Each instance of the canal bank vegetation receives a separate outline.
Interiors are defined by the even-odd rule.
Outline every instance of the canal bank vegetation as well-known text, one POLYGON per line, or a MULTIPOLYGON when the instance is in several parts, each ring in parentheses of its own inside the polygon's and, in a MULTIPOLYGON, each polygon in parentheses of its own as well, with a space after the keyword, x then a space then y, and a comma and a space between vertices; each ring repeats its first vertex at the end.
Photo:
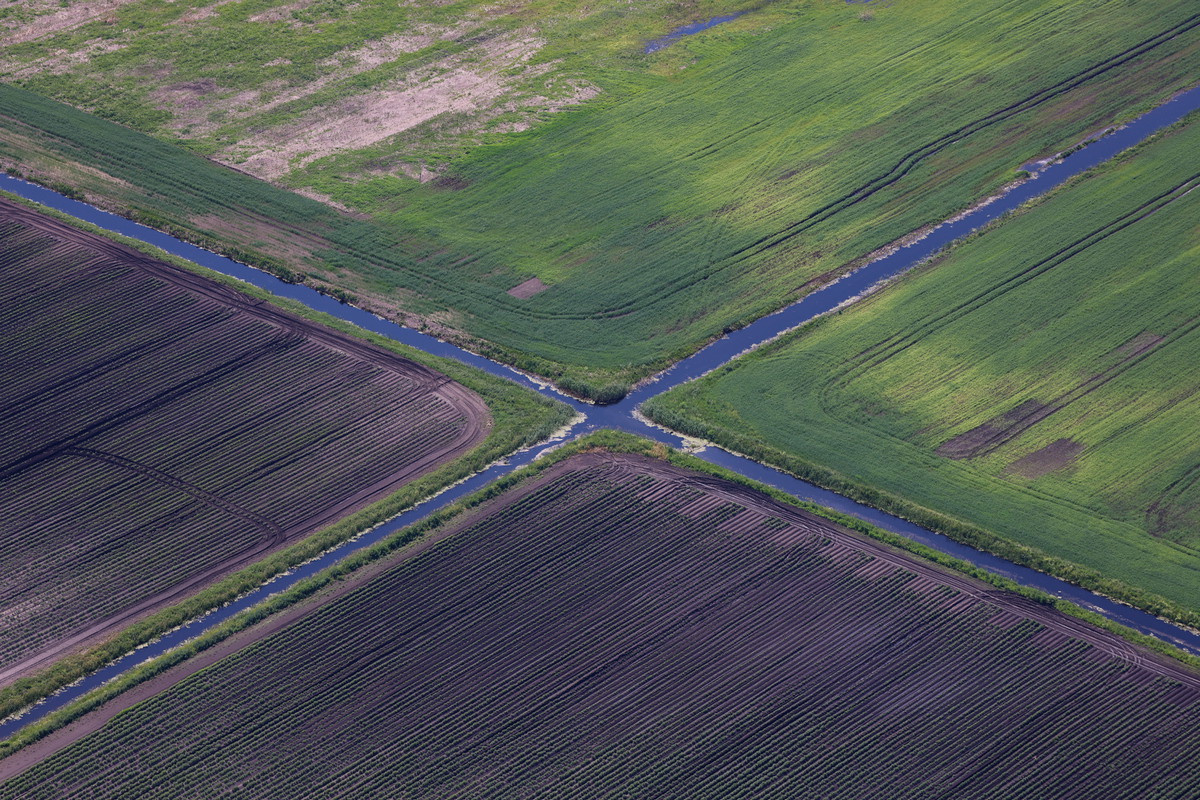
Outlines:
POLYGON ((139 220, 346 298, 388 317, 432 330, 485 354, 549 378, 575 394, 605 401, 718 335, 799 297, 867 253, 960 209, 1011 180, 1022 162, 1051 154, 1187 85, 1200 65, 1200 17, 1182 0, 1141 0, 1127 4, 1030 0, 976 3, 969 12, 946 0, 923 0, 876 7, 867 21, 855 5, 832 1, 755 4, 598 4, 573 22, 560 5, 536 2, 486 20, 473 2, 423 12, 457 16, 488 31, 440 38, 453 21, 388 18, 381 3, 323 9, 318 23, 280 4, 233 2, 185 21, 199 7, 133 1, 103 20, 61 33, 62 49, 97 38, 114 43, 81 65, 38 61, 60 41, 52 37, 15 48, 8 75, 24 86, 121 121, 157 139, 67 108, 16 87, 0 89, 0 161, 39 180, 66 186, 139 220), (578 103, 530 120, 499 119, 497 130, 453 140, 475 111, 444 108, 421 125, 355 148, 321 154, 320 125, 304 116, 334 96, 361 99, 337 112, 375 121, 368 95, 411 109, 406 92, 432 88, 445 74, 493 69, 486 55, 401 81, 392 62, 330 83, 329 76, 379 59, 468 58, 478 46, 514 55, 513 81, 539 80, 549 104, 570 94, 578 103), (738 10, 751 12, 651 55, 641 45, 675 23, 738 10), (258 37, 316 37, 330 40, 281 65, 258 37), (278 95, 315 88, 297 105, 272 106, 257 123, 240 117, 236 102, 264 108, 278 95), (511 38, 527 23, 543 46, 527 58, 511 38), (380 53, 341 53, 353 37, 382 43, 380 53), (235 44, 213 52, 178 44, 218 36, 235 44), (180 114, 204 113, 211 128, 179 126, 180 114), (276 147, 254 139, 273 130, 286 132, 276 147), (287 161, 281 173, 262 170, 276 156, 287 161), (289 156, 284 141, 309 142, 289 156))
MULTIPOLYGON (((46 294, 51 272, 40 263, 37 280, 5 296, 10 298, 6 335, 14 358, 35 358, 30 336, 58 354, 43 361, 57 369, 73 363, 65 335, 39 326, 63 323, 63 304, 77 307, 64 326, 90 342, 84 355, 93 358, 108 345, 117 349, 80 374, 99 382, 146 357, 180 367, 156 372, 169 376, 165 408, 190 409, 188 421, 172 425, 149 401, 138 410, 138 434, 120 437, 109 416, 48 461, 48 468, 22 462, 20 447, 37 449, 44 442, 30 439, 40 425, 25 427, 25 437, 10 437, 6 467, 6 527, 21 536, 4 549, 14 565, 30 548, 41 547, 33 566, 7 566, 6 604, 44 595, 44 572, 60 561, 64 572, 51 575, 56 594, 39 602, 55 619, 25 612, 12 616, 3 638, 6 667, 88 624, 111 620, 106 633, 90 634, 48 668, 30 667, 0 689, 0 716, 4 716, 372 526, 520 448, 545 439, 571 416, 569 408, 503 379, 405 347, 156 250, 84 225, 68 228, 61 214, 36 215, 7 213, 2 227, 9 257, 49 252, 70 260, 75 246, 100 284, 72 299, 46 294), (226 362, 261 338, 262 318, 289 328, 274 361, 252 358, 247 386, 260 388, 246 403, 240 382, 206 396, 196 360, 182 368, 154 346, 186 348, 220 335, 204 323, 249 319, 236 346, 226 337, 221 353, 226 362), (89 469, 64 492, 45 494, 72 460, 158 477, 142 482, 89 469), (124 273, 138 275, 140 253, 149 255, 144 291, 103 306, 124 273), (193 337, 170 340, 175 328, 149 320, 164 304, 177 306, 171 321, 193 337), (101 567, 106 582, 120 573, 121 592, 104 585, 102 602, 87 574, 101 567), (84 530, 94 551, 83 565, 68 556, 84 543, 84 530), (56 301, 54 307, 15 309, 32 296, 56 301), (219 506, 235 523, 204 517, 203 505, 219 506), (182 567, 154 566, 155 553, 173 553, 182 567), (210 440, 232 425, 231 447, 210 440), (208 557, 204 581, 197 583, 194 562, 208 557), (283 382, 269 383, 271 367, 287 367, 283 382), (150 535, 128 521, 151 516, 150 535), (56 530, 74 536, 70 546, 54 544, 56 530), (340 379, 332 382, 312 368, 317 361, 340 379), (26 232, 15 220, 38 223, 43 234, 26 232), (181 524, 187 534, 186 558, 178 554, 181 524), (109 548, 94 539, 125 531, 109 548), (61 237, 50 249, 38 238, 48 232, 61 237), (183 271, 194 284, 170 278, 172 268, 183 271), (177 284, 193 290, 164 301, 177 284), (130 612, 137 601, 163 610, 130 612), (221 406, 220 419, 204 417, 210 406, 221 406), (395 382, 413 382, 409 394, 396 390, 395 382), (109 330, 103 322, 120 317, 120 330, 109 330), (117 259, 111 264, 96 259, 98 253, 117 259), (292 404, 301 390, 307 406, 292 404), (275 534, 256 542, 265 527, 275 534), (388 369, 407 370, 393 380, 388 369), (175 390, 195 384, 186 396, 175 390), (88 494, 104 489, 102 501, 88 494), (212 543, 210 529, 224 537, 212 543), (465 414, 452 410, 461 400, 465 414)), ((63 437, 76 433, 61 407, 91 409, 99 404, 41 396, 42 426, 63 437)), ((10 392, 44 375, 26 362, 10 392)), ((23 428, 18 409, 9 404, 9 423, 23 428)), ((135 391, 101 392, 107 403, 135 391)), ((140 398, 152 382, 145 379, 135 389, 140 398)), ((67 385, 62 397, 85 390, 67 385)))
MULTIPOLYGON (((100 724, 87 715, 99 712, 105 720, 132 704, 158 694, 192 674, 253 644, 372 579, 381 571, 410 558, 439 540, 462 516, 488 502, 502 498, 564 461, 581 454, 598 453, 631 455, 663 461, 675 467, 741 487, 822 518, 874 540, 899 557, 914 557, 948 573, 957 573, 1080 620, 1199 671, 1200 658, 1065 601, 1014 582, 850 516, 802 500, 690 455, 627 433, 605 429, 558 447, 530 464, 437 511, 424 520, 410 526, 271 597, 164 654, 134 668, 0 742, 0 759, 14 754, 77 722, 90 729, 100 724)), ((0 775, 12 774, 12 766, 0 764, 0 775)), ((57 738, 48 745, 52 752, 62 747, 57 738)), ((35 753, 34 761, 46 756, 35 753)))
MULTIPOLYGON (((312 795, 332 781, 341 796, 376 796, 382 787, 454 797, 486 785, 539 796, 590 797, 597 788, 640 794, 683 790, 689 797, 794 796, 803 788, 825 797, 838 787, 852 796, 887 785, 890 796, 928 797, 925 776, 954 768, 959 790, 1002 785, 1014 796, 1076 796, 1149 797, 1196 772, 1193 715, 1200 685, 1194 673, 1129 649, 1119 640, 1054 612, 852 534, 737 482, 714 479, 722 470, 625 434, 606 432, 576 442, 270 602, 277 607, 302 601, 286 624, 263 628, 202 668, 163 674, 153 687, 101 719, 56 734, 30 729, 4 744, 11 758, 0 764, 0 797, 111 796, 150 790, 158 797, 220 792, 236 785, 245 797, 312 795), (1180 733, 1148 751, 1135 743, 1167 729, 1180 733), (991 737, 996 757, 980 763, 977 749, 991 737), (353 769, 354 781, 327 766, 335 761, 353 769), (1069 695, 1071 713, 1046 715, 1069 695)), ((211 648, 228 628, 192 645, 193 652, 211 648)))
POLYGON ((841 313, 821 319, 707 376, 650 401, 644 411, 661 424, 707 439, 952 536, 1185 624, 1200 628, 1200 443, 1196 441, 1200 388, 1194 366, 1200 347, 1200 244, 1194 224, 1200 209, 1200 124, 1193 118, 1081 178, 841 313))

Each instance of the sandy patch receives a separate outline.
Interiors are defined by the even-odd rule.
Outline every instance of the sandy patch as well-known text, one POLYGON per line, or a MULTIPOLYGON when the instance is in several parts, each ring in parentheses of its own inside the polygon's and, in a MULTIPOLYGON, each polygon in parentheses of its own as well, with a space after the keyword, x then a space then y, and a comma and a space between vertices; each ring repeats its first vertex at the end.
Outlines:
POLYGON ((414 73, 398 84, 342 99, 332 106, 313 110, 299 121, 264 131, 242 142, 223 156, 235 161, 238 155, 247 156, 239 167, 262 178, 275 179, 314 160, 336 152, 367 147, 447 113, 473 114, 494 107, 516 80, 546 71, 550 65, 528 66, 528 62, 544 43, 540 38, 515 36, 500 36, 414 73))
POLYGON ((186 130, 192 135, 209 132, 219 126, 209 120, 211 115, 218 108, 230 111, 252 109, 256 107, 260 92, 252 89, 239 92, 224 89, 210 79, 192 80, 162 86, 150 92, 150 97, 160 109, 169 111, 173 118, 171 127, 176 130, 186 130))
POLYGON ((12 45, 35 40, 73 29, 97 19, 104 18, 132 0, 90 0, 86 2, 76 3, 51 13, 40 15, 31 20, 19 22, 0 38, 0 44, 12 45))
POLYGON ((550 287, 535 276, 509 289, 507 292, 511 296, 522 299, 527 299, 549 288, 550 287))
POLYGON ((279 22, 292 20, 292 16, 294 12, 302 10, 312 5, 313 0, 298 0, 297 2, 293 2, 278 6, 250 16, 248 20, 252 22, 279 22))
POLYGON ((220 0, 210 5, 187 12, 178 19, 178 23, 193 23, 205 20, 216 16, 218 8, 235 0, 220 0))
POLYGON ((40 73, 61 75, 87 63, 96 55, 115 52, 128 47, 127 43, 97 38, 88 41, 75 50, 59 48, 52 51, 43 57, 19 66, 11 63, 0 63, 0 70, 10 79, 24 79, 40 73))
MULTIPOLYGON (((437 133, 444 138, 466 140, 482 131, 505 132, 525 130, 537 121, 538 114, 551 113, 586 101, 600 93, 596 87, 579 81, 546 79, 545 94, 522 93, 520 86, 549 73, 557 63, 531 64, 532 58, 546 42, 525 32, 495 36, 469 49, 412 72, 403 79, 308 112, 299 120, 258 132, 222 153, 221 160, 267 180, 276 179, 317 159, 341 151, 365 148, 438 119, 450 123, 437 133), (523 116, 516 120, 491 121, 515 113, 523 116)), ((361 47, 352 54, 356 65, 382 63, 397 48, 421 44, 409 35, 361 47)), ((420 164, 394 167, 398 172, 425 182, 437 179, 438 172, 420 164)))
MULTIPOLYGON (((226 119, 247 119, 321 91, 331 84, 393 61, 401 55, 417 52, 435 43, 460 35, 466 29, 434 26, 418 26, 414 31, 387 37, 345 50, 320 63, 330 72, 302 85, 290 87, 283 81, 269 81, 256 88, 233 93, 215 85, 198 86, 206 81, 177 83, 154 90, 151 95, 161 109, 171 112, 173 117, 171 128, 178 131, 186 130, 189 136, 210 134, 224 124, 210 119, 215 112, 224 112, 226 119)), ((289 58, 281 57, 264 63, 263 67, 284 66, 293 63, 289 58)), ((222 0, 206 9, 213 9, 231 0, 222 0)), ((300 6, 292 4, 286 7, 292 10, 300 6)))
MULTIPOLYGON (((427 183, 439 177, 440 173, 431 169, 426 164, 416 164, 402 163, 397 166, 403 174, 422 183, 427 183)), ((378 174, 391 174, 390 170, 382 169, 384 170, 374 170, 378 174)))
POLYGON ((398 55, 418 52, 440 41, 448 41, 469 31, 467 27, 451 28, 432 26, 421 26, 413 32, 394 35, 366 43, 360 47, 337 54, 330 59, 333 65, 343 66, 355 70, 354 74, 394 61, 398 55))

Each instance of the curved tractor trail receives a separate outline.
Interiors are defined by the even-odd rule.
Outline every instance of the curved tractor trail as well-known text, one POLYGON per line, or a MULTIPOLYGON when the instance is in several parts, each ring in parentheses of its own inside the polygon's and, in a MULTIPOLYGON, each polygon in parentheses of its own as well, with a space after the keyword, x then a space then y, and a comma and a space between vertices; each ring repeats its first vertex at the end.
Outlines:
MULTIPOLYGON (((691 274, 686 278, 662 284, 653 294, 590 312, 544 311, 510 303, 506 297, 492 297, 473 292, 469 286, 454 287, 460 295, 496 305, 503 304, 511 312, 535 319, 582 320, 614 318, 667 301, 700 281, 708 280, 745 261, 784 243, 856 204, 895 184, 924 162, 965 138, 1038 107, 1149 52, 1166 41, 1200 27, 1200 13, 1113 56, 1052 85, 965 124, 907 153, 888 170, 782 228, 713 260, 709 268, 701 275, 691 274)), ((390 262, 389 268, 405 270, 416 279, 437 284, 429 275, 417 274, 398 262, 390 262)), ((726 137, 731 140, 764 123, 766 119, 753 122, 726 137)), ((687 157, 693 157, 719 145, 720 141, 709 144, 687 157)), ((447 290, 453 288, 441 283, 440 288, 447 290)), ((367 254, 361 250, 358 254, 365 258, 367 254)))
MULTIPOLYGON (((159 232, 10 176, 0 175, 1 188, 116 233, 126 235, 200 264, 436 356, 452 358, 571 405, 584 419, 573 430, 542 446, 522 451, 421 503, 384 524, 263 585, 230 604, 200 617, 0 724, 0 738, 8 736, 144 662, 166 652, 247 609, 467 495, 528 464, 563 440, 604 428, 622 429, 677 448, 684 445, 683 437, 648 423, 636 412, 639 405, 651 397, 714 370, 735 357, 863 295, 879 283, 916 265, 957 239, 1172 124, 1200 107, 1200 91, 1198 87, 1147 113, 1119 131, 1088 145, 998 200, 938 228, 922 240, 890 254, 776 312, 733 332, 668 369, 614 405, 594 406, 572 398, 516 370, 427 335, 387 321, 301 285, 292 284, 159 232)), ((1015 581, 1065 599, 1190 652, 1200 655, 1200 635, 1066 582, 1001 559, 746 458, 710 445, 696 454, 707 461, 810 502, 845 513, 1015 581)), ((74 443, 60 442, 61 449, 71 448, 74 443)), ((1186 24, 1200 25, 1200 16, 1186 24)))
POLYGON ((189 482, 134 460, 117 454, 91 448, 73 446, 61 451, 61 455, 81 457, 105 462, 128 470, 183 492, 204 503, 239 519, 260 531, 263 537, 260 543, 250 545, 250 549, 259 550, 282 544, 286 539, 285 531, 276 523, 251 510, 238 505, 189 482))

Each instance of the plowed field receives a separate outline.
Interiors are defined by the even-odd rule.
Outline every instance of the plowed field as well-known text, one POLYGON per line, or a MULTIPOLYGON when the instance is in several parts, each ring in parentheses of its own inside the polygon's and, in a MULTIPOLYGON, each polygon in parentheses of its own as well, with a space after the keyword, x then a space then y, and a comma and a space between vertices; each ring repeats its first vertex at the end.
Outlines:
POLYGON ((430 369, 275 309, 232 290, 8 202, 0 204, 0 465, 0 681, 62 650, 394 491, 400 485, 467 450, 482 438, 489 424, 488 410, 477 396, 430 369))
POLYGON ((402 797, 955 798, 1184 798, 1200 779, 1200 680, 1111 636, 1017 596, 947 573, 740 486, 636 456, 593 453, 568 459, 441 532, 441 541, 238 653, 182 681, 48 758, 78 731, 36 744, 0 766, 0 798, 117 797, 359 798, 402 797))

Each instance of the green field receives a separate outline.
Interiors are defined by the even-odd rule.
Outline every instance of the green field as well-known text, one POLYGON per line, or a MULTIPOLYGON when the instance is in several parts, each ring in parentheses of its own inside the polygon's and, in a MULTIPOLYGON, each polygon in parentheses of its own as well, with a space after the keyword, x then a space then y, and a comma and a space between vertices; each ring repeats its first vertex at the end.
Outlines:
POLYGON ((4 74, 21 86, 71 102, 159 137, 158 141, 78 115, 14 88, 0 92, 1 162, 114 205, 156 224, 330 289, 348 292, 374 311, 438 329, 489 354, 550 377, 577 393, 605 398, 719 333, 797 297, 847 263, 998 188, 1027 160, 1047 154, 1188 84, 1200 66, 1200 20, 1190 3, 1161 0, 1115 3, 990 0, 970 6, 935 0, 863 8, 836 0, 768 3, 733 22, 646 56, 640 46, 675 23, 752 5, 596 3, 593 14, 574 19, 565 5, 534 3, 515 7, 478 28, 485 43, 520 34, 545 44, 506 72, 479 54, 483 69, 511 76, 511 116, 449 110, 391 137, 322 154, 328 139, 310 115, 316 107, 347 118, 389 94, 440 80, 420 71, 436 63, 459 75, 480 43, 464 34, 348 76, 348 43, 431 30, 454 29, 482 13, 476 3, 450 4, 428 18, 367 3, 326 8, 327 17, 251 22, 279 4, 234 1, 196 23, 177 24, 194 5, 140 1, 80 28, 10 50, 4 74), (355 216, 248 178, 162 143, 171 142, 340 204, 355 216), (45 63, 45 54, 105 38, 80 66, 45 63), (254 106, 321 81, 321 89, 258 114, 254 106), (288 163, 264 168, 263 146, 275 134, 288 163), (204 36, 231 40, 230 31, 254 33, 245 43, 212 52, 204 36), (534 276, 548 288, 523 300, 506 292, 534 276), (558 101, 583 86, 600 93, 570 110, 558 101), (521 105, 544 83, 546 104, 521 105), (410 177, 418 166, 439 177, 422 183, 410 177), (289 134, 316 150, 287 151, 289 134), (286 46, 300 54, 272 67, 286 46), (204 117, 189 127, 181 109, 204 117), (195 108, 177 93, 198 93, 195 108))
POLYGON ((747 452, 858 496, 1153 608, 1152 592, 1193 613, 1200 608, 1200 385, 1195 367, 1200 341, 1200 153, 1200 121, 1179 127, 1055 193, 1050 199, 977 237, 837 316, 825 318, 700 380, 652 401, 648 410, 655 419, 747 452), (1010 547, 994 535, 1084 567, 1078 570, 1010 547), (1097 572, 1127 585, 1100 581, 1097 572))

